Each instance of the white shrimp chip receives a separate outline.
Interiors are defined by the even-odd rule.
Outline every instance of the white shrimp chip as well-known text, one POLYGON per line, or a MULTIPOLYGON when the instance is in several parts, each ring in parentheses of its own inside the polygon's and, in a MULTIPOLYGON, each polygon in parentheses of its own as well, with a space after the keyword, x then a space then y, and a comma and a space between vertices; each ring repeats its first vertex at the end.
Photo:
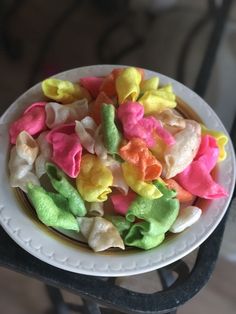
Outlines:
POLYGON ((33 172, 33 165, 28 163, 27 161, 19 156, 16 149, 15 145, 11 150, 9 164, 8 163, 10 174, 10 183, 11 187, 18 187, 24 191, 25 192, 27 192, 27 183, 31 183, 35 185, 40 185, 39 181, 35 174, 33 172))
POLYGON ((80 226, 80 230, 82 234, 88 242, 88 245, 96 252, 103 251, 107 249, 112 247, 116 247, 120 248, 124 250, 125 248, 123 241, 118 231, 112 223, 101 217, 94 217, 90 218, 86 217, 77 217, 80 226))
POLYGON ((127 195, 129 188, 129 187, 125 180, 121 166, 121 163, 109 156, 106 157, 108 158, 103 160, 104 164, 111 170, 113 177, 113 181, 112 186, 117 188, 118 189, 125 195, 127 195))
POLYGON ((102 216, 104 215, 104 211, 103 206, 104 206, 104 202, 92 202, 88 204, 91 205, 87 207, 89 207, 88 210, 88 214, 91 216, 102 216))
POLYGON ((166 129, 167 129, 173 134, 185 128, 186 126, 186 120, 180 115, 176 111, 169 109, 167 109, 158 114, 154 114, 155 118, 156 118, 161 121, 166 129))
POLYGON ((34 162, 38 154, 39 149, 38 146, 37 142, 35 140, 30 134, 25 131, 21 131, 23 132, 20 132, 16 139, 16 152, 19 157, 27 162, 27 164, 32 165, 34 162))
POLYGON ((17 153, 16 148, 17 147, 13 146, 10 152, 10 157, 8 165, 11 173, 13 173, 15 176, 20 178, 24 176, 32 169, 32 165, 28 164, 27 161, 19 157, 17 153))
POLYGON ((74 120, 80 120, 84 118, 88 113, 88 103, 87 99, 82 99, 66 105, 62 105, 55 102, 51 102, 47 103, 45 107, 46 113, 46 125, 51 129, 63 124, 74 122, 74 120))
POLYGON ((107 150, 104 145, 103 140, 102 130, 101 125, 99 125, 95 133, 95 143, 94 150, 96 155, 102 160, 106 160, 107 158, 108 153, 107 150))
POLYGON ((95 150, 95 134, 97 127, 96 123, 94 121, 91 117, 86 117, 80 121, 75 121, 76 125, 75 127, 75 131, 79 138, 82 145, 89 153, 94 154, 95 150))
POLYGON ((48 131, 44 132, 42 132, 36 140, 39 146, 39 154, 35 161, 35 172, 38 178, 40 178, 44 173, 45 175, 46 171, 45 164, 51 159, 52 153, 52 149, 51 144, 49 144, 46 140, 46 136, 48 133, 48 131))
POLYGON ((95 123, 94 119, 89 116, 85 116, 87 117, 84 117, 81 121, 84 127, 88 130, 93 134, 94 134, 97 128, 97 124, 95 123))
POLYGON ((168 179, 173 177, 182 172, 193 160, 198 150, 201 140, 201 129, 200 125, 196 122, 192 120, 186 120, 186 127, 182 130, 178 132, 175 136, 176 143, 174 145, 167 147, 164 153, 164 158, 165 164, 163 168, 163 176, 168 179))
POLYGON ((169 231, 173 233, 179 233, 183 231, 187 228, 191 226, 196 222, 198 221, 202 213, 202 210, 199 208, 195 206, 190 206, 180 209, 179 215, 174 223, 171 227, 169 231))

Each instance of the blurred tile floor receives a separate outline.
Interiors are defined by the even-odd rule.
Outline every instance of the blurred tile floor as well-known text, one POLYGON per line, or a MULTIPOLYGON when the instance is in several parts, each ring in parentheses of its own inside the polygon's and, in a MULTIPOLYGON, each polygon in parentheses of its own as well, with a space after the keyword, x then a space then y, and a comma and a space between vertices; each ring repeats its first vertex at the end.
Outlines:
MULTIPOLYGON (((102 63, 128 64, 148 68, 170 76, 176 78, 176 72, 181 46, 189 29, 202 15, 206 7, 206 1, 172 1, 175 5, 164 11, 157 7, 154 15, 146 14, 141 10, 137 8, 137 2, 131 1, 134 10, 125 15, 125 1, 120 1, 123 5, 111 1, 115 7, 111 10, 104 6, 107 1, 100 1, 100 8, 96 1, 46 1, 35 0, 31 1, 18 1, 19 7, 5 26, 14 46, 10 50, 11 54, 7 53, 4 47, 4 41, 0 41, 0 114, 10 105, 13 100, 34 83, 51 74, 79 66, 102 63), (133 42, 133 38, 141 39, 134 50, 130 50, 123 53, 125 48, 133 42), (111 23, 123 19, 119 26, 113 33, 109 33, 111 23), (67 11, 62 19, 57 18, 67 11), (51 33, 47 41, 44 39, 51 33)), ((207 93, 206 99, 218 114, 229 131, 232 123, 232 118, 236 112, 235 101, 236 59, 236 3, 234 2, 225 34, 219 50, 207 93)), ((216 268, 211 279, 205 288, 189 302, 179 309, 178 313, 183 314, 205 313, 210 314, 235 313, 236 303, 236 263, 231 263, 221 257, 218 261, 216 268)), ((43 284, 37 281, 5 269, 0 269, 0 313, 15 314, 41 314, 48 313, 50 306, 43 284)), ((186 62, 185 83, 188 87, 193 87, 211 27, 210 21, 195 39, 186 62)), ((133 284, 134 289, 152 289, 152 284, 150 280, 152 273, 144 275, 131 277, 121 283, 125 285, 133 284)), ((0 5, 0 19, 5 11, 13 1, 1 0, 0 5)), ((78 298, 65 292, 66 301, 74 301, 78 298)))

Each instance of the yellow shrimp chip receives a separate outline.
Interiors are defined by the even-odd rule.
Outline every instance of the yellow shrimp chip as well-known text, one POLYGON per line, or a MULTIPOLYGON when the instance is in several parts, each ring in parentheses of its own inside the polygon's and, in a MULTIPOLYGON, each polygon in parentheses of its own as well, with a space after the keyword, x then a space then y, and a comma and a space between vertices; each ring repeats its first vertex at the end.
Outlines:
POLYGON ((159 198, 163 195, 162 194, 158 189, 156 186, 151 183, 143 181, 140 178, 139 172, 137 168, 133 165, 127 162, 123 162, 122 164, 122 168, 125 180, 131 189, 143 197, 150 199, 155 199, 159 198))
POLYGON ((75 101, 79 99, 87 98, 88 100, 91 99, 91 98, 88 92, 82 87, 78 84, 76 84, 66 80, 62 80, 53 78, 47 78, 49 79, 45 79, 42 83, 42 88, 44 95, 51 99, 55 100, 64 104, 70 103, 75 101))
POLYGON ((89 202, 103 202, 107 200, 107 195, 112 192, 111 187, 113 180, 112 172, 101 162, 99 158, 93 155, 89 154, 85 154, 81 159, 80 172, 76 179, 76 184, 77 188, 81 195, 83 199, 89 202))
POLYGON ((222 132, 214 130, 207 129, 205 126, 201 125, 202 131, 202 135, 204 135, 208 134, 212 136, 216 139, 217 144, 219 148, 219 153, 218 162, 225 160, 227 156, 227 154, 225 150, 225 146, 228 142, 228 137, 222 132))
POLYGON ((142 77, 140 72, 135 68, 134 67, 130 67, 123 70, 116 80, 116 89, 117 91, 119 104, 120 104, 127 100, 133 101, 137 100, 138 97, 140 92, 140 85, 142 77))
POLYGON ((146 91, 143 95, 139 100, 139 104, 140 103, 144 106, 144 110, 145 114, 159 113, 168 108, 175 108, 177 104, 175 100, 175 95, 173 92, 171 85, 166 86, 156 90, 152 90, 146 91))
POLYGON ((159 78, 157 77, 152 77, 152 78, 142 81, 140 85, 141 91, 141 93, 144 93, 151 90, 157 90, 159 83, 159 78))

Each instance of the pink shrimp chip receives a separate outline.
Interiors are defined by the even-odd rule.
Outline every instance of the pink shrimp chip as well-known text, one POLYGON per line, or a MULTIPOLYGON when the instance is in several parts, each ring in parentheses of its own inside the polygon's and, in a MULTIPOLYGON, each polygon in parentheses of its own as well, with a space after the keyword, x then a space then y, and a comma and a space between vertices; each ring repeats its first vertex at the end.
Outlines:
POLYGON ((146 143, 149 148, 155 145, 155 141, 154 132, 156 132, 158 136, 162 138, 167 145, 171 145, 175 143, 174 137, 166 130, 162 127, 161 123, 152 116, 144 117, 144 107, 140 104, 136 102, 130 102, 130 101, 120 105, 117 111, 118 117, 121 121, 124 129, 124 134, 127 139, 138 138, 143 139, 146 143))
POLYGON ((219 150, 216 141, 212 136, 207 135, 202 137, 201 143, 197 154, 193 161, 182 173, 178 174, 176 178, 179 183, 187 190, 191 193, 197 196, 201 197, 205 199, 215 199, 227 196, 227 192, 219 184, 215 182, 210 173, 215 166, 218 158, 219 150))
POLYGON ((104 80, 104 78, 100 77, 85 77, 80 79, 80 85, 87 89, 94 99, 95 98, 98 96, 100 89, 101 86, 104 80))
POLYGON ((130 205, 134 200, 136 198, 137 194, 130 190, 129 191, 127 195, 121 194, 114 194, 111 196, 111 200, 113 204, 115 212, 122 215, 125 215, 130 205))
POLYGON ((82 151, 82 147, 79 138, 75 133, 75 123, 71 124, 65 124, 53 129, 47 134, 46 139, 52 146, 53 152, 52 157, 52 161, 56 164, 70 177, 75 178, 79 174, 82 151))
POLYGON ((29 134, 31 135, 35 135, 46 129, 46 115, 45 108, 46 102, 37 102, 35 103, 34 103, 25 110, 22 116, 11 124, 9 132, 10 136, 10 140, 12 144, 16 144, 16 139, 19 133, 23 131, 25 131, 29 134))
POLYGON ((196 159, 204 163, 206 167, 209 172, 214 168, 217 162, 219 153, 219 147, 218 147, 216 139, 212 136, 210 135, 206 135, 201 137, 201 142, 197 153, 195 159, 196 161, 196 159))

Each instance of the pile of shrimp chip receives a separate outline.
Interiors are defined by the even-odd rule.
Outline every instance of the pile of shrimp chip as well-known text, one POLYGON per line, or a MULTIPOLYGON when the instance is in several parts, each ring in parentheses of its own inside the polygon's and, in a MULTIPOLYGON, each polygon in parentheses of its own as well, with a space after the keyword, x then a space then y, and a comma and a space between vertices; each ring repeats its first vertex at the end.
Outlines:
POLYGON ((202 209, 196 206, 196 198, 209 199, 227 197, 227 191, 215 181, 212 170, 227 157, 225 146, 228 140, 227 136, 217 130, 210 130, 196 121, 184 118, 178 111, 176 97, 171 85, 159 86, 159 77, 145 78, 144 70, 133 67, 115 69, 104 77, 85 77, 76 82, 50 78, 43 81, 41 87, 46 100, 28 104, 28 108, 9 127, 9 135, 11 144, 9 166, 11 187, 19 188, 26 193, 35 210, 40 221, 47 226, 54 228, 60 228, 80 233, 91 248, 96 252, 115 247, 122 249, 131 246, 146 250, 152 249, 163 242, 168 232, 179 233, 192 226, 201 217, 202 209))

